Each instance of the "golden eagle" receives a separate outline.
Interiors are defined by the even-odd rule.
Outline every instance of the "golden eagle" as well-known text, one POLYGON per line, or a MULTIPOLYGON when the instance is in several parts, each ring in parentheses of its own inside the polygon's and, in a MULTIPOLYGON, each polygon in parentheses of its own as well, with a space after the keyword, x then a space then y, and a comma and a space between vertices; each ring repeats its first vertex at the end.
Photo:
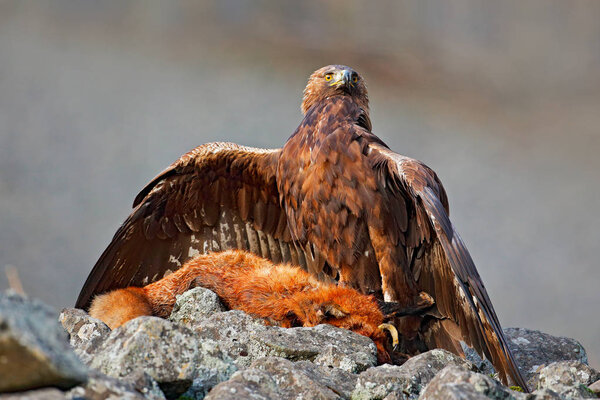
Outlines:
POLYGON ((87 308, 93 296, 109 290, 154 282, 198 254, 234 248, 247 250, 277 262, 289 262, 303 267, 315 276, 377 296, 388 305, 395 304, 421 311, 419 315, 396 318, 399 329, 407 341, 417 339, 428 348, 441 347, 462 355, 461 340, 489 358, 505 383, 508 375, 517 384, 526 388, 526 384, 516 365, 489 297, 466 247, 450 221, 446 193, 436 174, 421 162, 395 153, 371 131, 367 91, 363 78, 351 68, 340 65, 330 65, 317 70, 310 76, 302 101, 303 121, 281 149, 257 149, 229 143, 213 143, 202 145, 185 154, 151 181, 135 198, 134 208, 94 267, 80 293, 76 307, 87 308))

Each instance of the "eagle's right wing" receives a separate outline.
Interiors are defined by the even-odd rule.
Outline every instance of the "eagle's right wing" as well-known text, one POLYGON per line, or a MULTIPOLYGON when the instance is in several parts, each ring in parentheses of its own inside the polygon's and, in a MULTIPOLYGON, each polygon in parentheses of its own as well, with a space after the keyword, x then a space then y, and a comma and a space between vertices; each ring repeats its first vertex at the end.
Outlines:
POLYGON ((275 175, 280 149, 269 150, 239 146, 232 143, 210 143, 198 147, 187 153, 151 181, 136 197, 133 211, 119 229, 89 275, 78 297, 76 308, 87 308, 94 295, 110 290, 130 286, 142 286, 162 278, 167 272, 176 270, 191 257, 208 252, 235 248, 245 249, 276 262, 290 262, 297 265, 306 266, 304 253, 296 249, 292 242, 285 213, 280 206, 275 175))

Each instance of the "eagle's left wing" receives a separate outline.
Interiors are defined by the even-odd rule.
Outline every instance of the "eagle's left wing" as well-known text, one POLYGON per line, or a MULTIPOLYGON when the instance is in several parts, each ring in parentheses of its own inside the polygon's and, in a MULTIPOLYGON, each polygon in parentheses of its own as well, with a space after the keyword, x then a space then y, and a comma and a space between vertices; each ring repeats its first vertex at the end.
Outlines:
POLYGON ((415 255, 411 268, 419 289, 431 295, 435 299, 434 312, 439 319, 430 326, 429 341, 437 347, 444 346, 444 340, 440 340, 439 334, 440 330, 453 331, 454 339, 462 340, 489 359, 505 381, 508 374, 520 387, 527 388, 526 383, 515 362, 489 297, 472 259, 464 243, 454 228, 449 218, 446 194, 441 183, 435 173, 419 161, 400 155, 377 143, 371 143, 368 147, 378 173, 381 186, 390 195, 404 196, 412 202, 413 216, 409 224, 409 230, 415 233, 408 235, 406 246, 409 251, 423 252, 415 255))

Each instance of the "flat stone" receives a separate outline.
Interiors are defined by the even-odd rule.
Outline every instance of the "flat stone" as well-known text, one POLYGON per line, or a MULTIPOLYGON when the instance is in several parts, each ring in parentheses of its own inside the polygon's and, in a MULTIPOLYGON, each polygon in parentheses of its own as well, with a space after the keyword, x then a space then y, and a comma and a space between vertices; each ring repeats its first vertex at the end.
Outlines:
POLYGON ((10 292, 0 294, 0 391, 23 391, 48 386, 52 386, 64 389, 68 389, 87 380, 87 368, 74 353, 68 341, 67 335, 56 319, 57 313, 49 307, 37 300, 30 299, 10 292))
POLYGON ((84 311, 80 309, 70 308, 64 308, 59 316, 59 321, 65 330, 69 335, 69 341, 75 352, 85 364, 89 364, 100 345, 103 341, 111 332, 110 328, 102 321, 90 316, 84 311))
POLYGON ((467 361, 445 350, 435 349, 413 357, 400 366, 386 364, 368 369, 359 375, 356 386, 352 394, 352 399, 382 399, 394 393, 404 398, 417 398, 432 378, 440 371, 448 365, 460 366, 469 369, 474 369, 473 365, 467 361))
POLYGON ((368 338, 348 330, 335 327, 331 325, 319 325, 315 327, 283 328, 273 328, 260 335, 259 340, 271 350, 270 354, 295 361, 300 360, 312 360, 315 364, 329 367, 336 367, 348 372, 357 373, 377 364, 377 350, 375 344, 368 338))

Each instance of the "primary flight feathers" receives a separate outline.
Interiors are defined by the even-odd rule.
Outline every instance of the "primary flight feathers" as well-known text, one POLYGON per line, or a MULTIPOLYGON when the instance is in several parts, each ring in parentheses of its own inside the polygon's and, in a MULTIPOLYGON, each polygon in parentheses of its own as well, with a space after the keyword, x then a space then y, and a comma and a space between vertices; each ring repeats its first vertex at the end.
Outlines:
POLYGON ((321 280, 337 282, 388 302, 423 310, 421 317, 401 317, 396 323, 405 339, 422 341, 428 348, 441 347, 462 355, 460 340, 464 341, 490 360, 505 383, 509 375, 518 386, 527 387, 515 363, 484 285, 466 248, 450 221, 446 193, 436 174, 421 162, 392 152, 371 130, 366 87, 362 78, 348 66, 330 65, 315 71, 309 79, 302 103, 304 118, 282 149, 265 150, 224 143, 205 144, 184 155, 150 182, 135 199, 134 208, 92 270, 80 294, 76 307, 87 308, 95 294, 123 287, 146 285, 177 269, 193 256, 219 250, 244 249, 278 262, 287 262, 301 266, 321 280))

